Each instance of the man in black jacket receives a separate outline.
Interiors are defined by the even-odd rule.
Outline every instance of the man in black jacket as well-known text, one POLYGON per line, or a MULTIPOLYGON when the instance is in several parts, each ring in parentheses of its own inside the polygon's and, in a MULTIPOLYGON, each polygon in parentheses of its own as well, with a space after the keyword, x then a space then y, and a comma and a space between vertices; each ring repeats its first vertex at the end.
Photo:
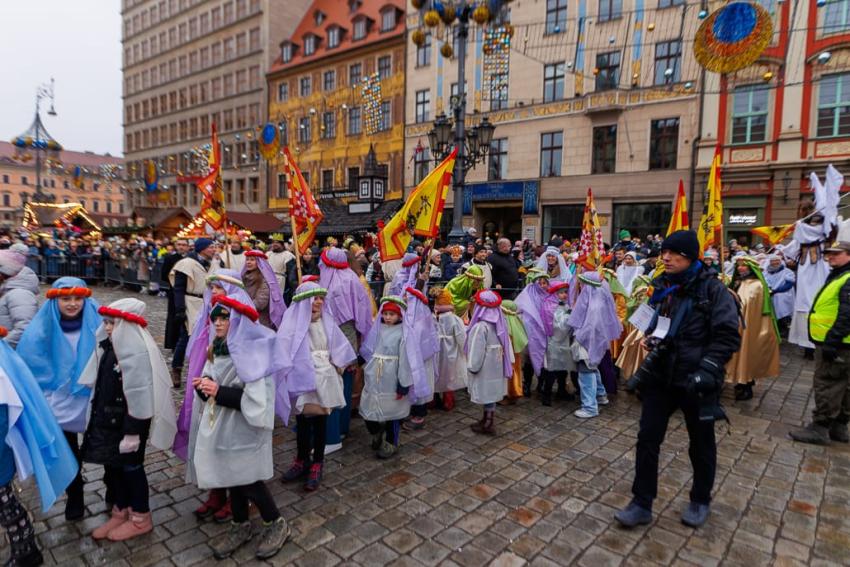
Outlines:
POLYGON ((794 440, 811 444, 828 445, 830 440, 845 443, 849 443, 848 424, 850 420, 850 241, 839 241, 823 252, 832 269, 813 303, 808 320, 810 338, 816 346, 817 365, 813 381, 815 404, 812 422, 804 428, 791 431, 789 435, 794 440))
MULTIPOLYGON (((167 314, 166 321, 169 322, 174 320, 176 310, 174 302, 174 297, 169 278, 170 273, 179 260, 184 258, 188 250, 188 242, 184 239, 177 239, 174 244, 175 250, 164 257, 161 268, 160 275, 160 285, 166 289, 167 299, 167 314)), ((167 323, 165 329, 164 348, 173 350, 177 345, 179 338, 179 326, 173 324, 167 323)))
POLYGON ((682 515, 682 522, 693 527, 701 526, 707 519, 716 469, 715 417, 722 414, 719 404, 719 393, 724 379, 726 363, 740 347, 739 316, 735 301, 714 270, 706 269, 699 259, 699 242, 694 231, 675 231, 662 244, 662 256, 665 272, 653 281, 654 292, 648 304, 656 313, 645 334, 650 335, 663 316, 669 323, 669 332, 659 341, 645 338, 644 347, 652 350, 637 373, 643 405, 636 449, 636 464, 632 502, 614 516, 625 528, 650 523, 652 518, 652 502, 656 498, 659 454, 670 416, 679 408, 683 412, 690 440, 689 454, 694 473, 689 505, 682 515))
POLYGON ((510 300, 514 299, 517 293, 516 289, 518 284, 519 276, 518 270, 519 264, 518 260, 511 254, 511 242, 506 238, 500 238, 497 242, 497 249, 488 258, 492 272, 492 284, 497 293, 504 299, 510 300))

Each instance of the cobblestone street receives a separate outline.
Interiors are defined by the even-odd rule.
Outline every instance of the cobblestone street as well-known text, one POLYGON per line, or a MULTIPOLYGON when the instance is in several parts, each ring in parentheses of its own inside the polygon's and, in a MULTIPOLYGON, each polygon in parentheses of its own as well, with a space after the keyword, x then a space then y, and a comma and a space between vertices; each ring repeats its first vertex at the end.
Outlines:
MULTIPOLYGON (((724 401, 733 426, 718 425, 718 474, 709 524, 696 532, 680 523, 679 516, 687 502, 691 476, 686 432, 679 413, 672 418, 663 450, 655 519, 649 527, 627 531, 614 525, 613 511, 629 502, 640 404, 632 395, 614 396, 599 418, 585 421, 572 416, 576 402, 562 402, 545 409, 536 398, 496 409, 498 437, 477 437, 468 427, 480 414, 463 393, 453 412, 431 411, 425 430, 403 434, 400 455, 386 462, 374 458, 363 421, 354 419, 351 436, 341 450, 327 457, 324 480, 318 492, 307 495, 298 484, 285 486, 277 480, 294 455, 294 433, 279 427, 275 437, 276 478, 267 484, 292 528, 292 538, 270 564, 317 567, 327 565, 579 565, 596 567, 610 565, 850 565, 850 446, 822 448, 792 443, 785 433, 810 418, 813 362, 804 361, 795 348, 783 349, 781 378, 757 385, 753 401, 734 403, 728 391, 724 401)), ((47 562, 65 565, 167 565, 216 564, 208 543, 227 527, 197 520, 192 513, 204 495, 183 481, 184 465, 176 456, 159 452, 147 456, 155 532, 128 543, 95 543, 87 534, 104 519, 102 468, 85 467, 88 516, 78 523, 65 522, 63 499, 44 517, 36 513, 36 527, 47 562)), ((166 299, 137 295, 148 303, 152 334, 162 343, 166 299)), ((220 565, 254 563, 252 544, 220 565)), ((103 304, 133 292, 100 289, 93 294, 103 304)), ((31 512, 40 509, 31 486, 24 485, 24 498, 31 512)))

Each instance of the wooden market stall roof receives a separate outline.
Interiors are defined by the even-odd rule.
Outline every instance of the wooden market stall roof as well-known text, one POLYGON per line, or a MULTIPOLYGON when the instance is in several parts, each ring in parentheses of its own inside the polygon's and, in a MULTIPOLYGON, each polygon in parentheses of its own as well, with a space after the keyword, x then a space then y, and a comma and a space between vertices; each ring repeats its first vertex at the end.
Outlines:
POLYGON ((27 202, 24 206, 23 227, 30 229, 40 227, 53 227, 62 228, 68 225, 76 226, 84 230, 100 231, 101 227, 97 223, 88 213, 81 203, 64 203, 60 204, 27 202))

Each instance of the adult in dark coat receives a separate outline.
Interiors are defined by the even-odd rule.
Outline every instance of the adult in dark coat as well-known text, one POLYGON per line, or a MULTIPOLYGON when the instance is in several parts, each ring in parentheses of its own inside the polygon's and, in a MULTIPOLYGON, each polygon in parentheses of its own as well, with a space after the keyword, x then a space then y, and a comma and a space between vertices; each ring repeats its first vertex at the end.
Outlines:
POLYGON ((487 258, 491 266, 492 278, 492 286, 499 295, 504 299, 511 300, 516 297, 519 278, 519 262, 511 253, 512 246, 510 240, 506 238, 500 238, 497 242, 497 249, 487 258))
POLYGON ((179 337, 179 325, 173 323, 176 310, 174 300, 174 295, 170 283, 169 277, 170 273, 178 261, 185 257, 188 250, 188 242, 184 239, 179 239, 175 241, 175 250, 165 256, 163 262, 160 274, 160 285, 166 289, 167 299, 167 315, 164 342, 164 347, 172 350, 176 347, 179 337))

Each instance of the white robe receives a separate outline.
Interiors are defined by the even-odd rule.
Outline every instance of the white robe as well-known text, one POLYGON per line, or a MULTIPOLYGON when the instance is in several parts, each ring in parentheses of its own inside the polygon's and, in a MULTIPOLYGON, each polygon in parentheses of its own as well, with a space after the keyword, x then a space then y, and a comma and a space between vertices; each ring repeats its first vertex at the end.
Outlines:
POLYGON ((554 312, 553 325, 553 335, 548 338, 546 351, 544 361, 544 369, 551 371, 574 371, 576 366, 573 360, 570 348, 571 330, 567 323, 570 313, 569 307, 565 305, 559 305, 554 312))
POLYGON ((195 484, 201 489, 221 488, 246 485, 272 478, 274 474, 272 455, 272 437, 274 425, 275 385, 273 379, 265 378, 249 383, 244 383, 238 378, 235 367, 230 356, 216 356, 212 362, 206 362, 202 375, 210 377, 221 386, 243 388, 240 410, 228 408, 202 401, 198 395, 194 394, 193 409, 188 452, 186 480, 195 484))
POLYGON ((229 269, 242 273, 241 272, 244 266, 246 257, 244 253, 236 254, 231 251, 230 253, 225 252, 220 256, 229 269))
POLYGON ((500 402, 507 394, 508 379, 504 376, 503 355, 503 349, 494 325, 488 322, 479 321, 470 331, 468 354, 468 388, 471 402, 478 404, 486 404, 500 402))
POLYGON ((169 281, 173 288, 175 279, 175 273, 178 272, 185 274, 187 278, 187 286, 185 298, 186 313, 187 317, 186 323, 188 333, 191 333, 195 326, 198 317, 203 308, 203 295, 206 289, 206 277, 210 272, 204 269, 200 262, 190 257, 186 257, 177 262, 169 276, 169 281))
POLYGON ((282 294, 286 288, 286 266, 288 262, 294 260, 295 258, 294 254, 285 250, 281 252, 267 252, 268 261, 272 268, 278 281, 281 292, 282 294))
POLYGON ((295 414, 302 414, 305 404, 314 404, 324 408, 332 409, 345 407, 346 403, 344 398, 343 383, 341 376, 331 362, 329 349, 323 321, 319 319, 310 323, 309 330, 310 350, 315 374, 316 390, 299 396, 295 405, 295 414))
POLYGON ((406 354, 402 323, 392 326, 377 322, 380 327, 374 353, 364 368, 365 384, 360 400, 359 413, 365 420, 379 422, 402 419, 409 415, 411 403, 408 396, 397 399, 397 386, 408 387, 412 386, 413 382, 406 354))
POLYGON ((775 293, 772 297, 772 302, 775 314, 777 319, 782 319, 793 315, 795 302, 795 291, 793 286, 796 278, 795 273, 787 267, 784 267, 776 273, 770 273, 768 269, 764 269, 764 277, 769 286, 772 291, 784 285, 785 283, 789 282, 793 285, 789 290, 779 293, 775 293))
POLYGON ((813 226, 798 222, 794 232, 794 238, 783 250, 783 256, 798 261, 797 274, 797 282, 793 316, 789 334, 789 342, 807 348, 814 348, 814 344, 809 341, 808 334, 808 314, 812 306, 814 298, 825 282, 830 270, 829 266, 823 258, 823 244, 813 244, 823 239, 823 229, 820 225, 813 226), (818 246, 815 250, 816 261, 812 261, 810 254, 806 254, 800 257, 801 251, 801 245, 806 247, 814 245, 818 246))
POLYGON ((438 334, 440 349, 436 356, 437 376, 435 387, 435 392, 453 391, 465 388, 467 384, 467 365, 466 356, 463 350, 466 334, 466 330, 462 320, 452 312, 440 313, 437 320, 438 334))

